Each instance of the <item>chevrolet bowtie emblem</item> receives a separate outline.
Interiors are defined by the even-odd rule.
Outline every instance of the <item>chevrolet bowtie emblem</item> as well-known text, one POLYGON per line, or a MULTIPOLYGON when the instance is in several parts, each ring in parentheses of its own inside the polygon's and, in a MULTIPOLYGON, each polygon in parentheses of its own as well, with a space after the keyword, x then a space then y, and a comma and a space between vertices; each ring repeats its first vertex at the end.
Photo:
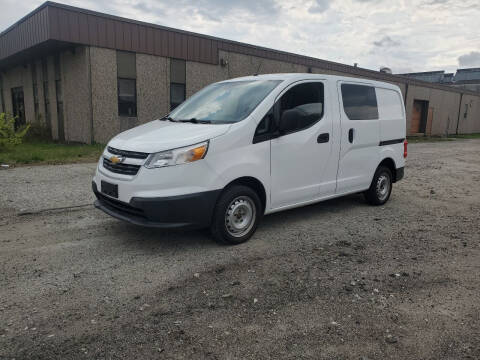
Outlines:
POLYGON ((117 164, 122 163, 125 159, 124 157, 113 155, 115 156, 111 156, 109 159, 113 164, 117 164))

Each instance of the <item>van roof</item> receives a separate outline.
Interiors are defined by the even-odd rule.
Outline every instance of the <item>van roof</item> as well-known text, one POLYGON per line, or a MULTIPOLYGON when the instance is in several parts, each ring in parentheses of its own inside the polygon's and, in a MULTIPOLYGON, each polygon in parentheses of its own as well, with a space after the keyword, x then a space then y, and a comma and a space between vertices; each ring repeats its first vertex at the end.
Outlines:
POLYGON ((318 80, 322 79, 334 81, 344 81, 361 83, 368 84, 374 86, 388 88, 392 89, 399 90, 399 86, 389 83, 378 81, 362 78, 350 77, 334 75, 321 74, 305 73, 276 73, 274 74, 263 74, 240 77, 226 80, 221 82, 245 81, 260 80, 280 80, 284 81, 287 80, 291 82, 303 80, 318 80))

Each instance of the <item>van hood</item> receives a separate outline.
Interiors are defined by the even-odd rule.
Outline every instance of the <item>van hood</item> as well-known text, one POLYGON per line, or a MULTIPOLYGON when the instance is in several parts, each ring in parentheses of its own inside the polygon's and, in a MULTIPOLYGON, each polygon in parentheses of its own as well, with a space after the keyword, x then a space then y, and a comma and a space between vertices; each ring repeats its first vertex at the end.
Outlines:
POLYGON ((212 124, 176 123, 168 121, 155 120, 150 122, 123 132, 111 139, 108 145, 115 148, 123 150, 150 153, 158 152, 191 145, 223 135, 229 130, 231 124, 220 124, 216 125, 212 124))

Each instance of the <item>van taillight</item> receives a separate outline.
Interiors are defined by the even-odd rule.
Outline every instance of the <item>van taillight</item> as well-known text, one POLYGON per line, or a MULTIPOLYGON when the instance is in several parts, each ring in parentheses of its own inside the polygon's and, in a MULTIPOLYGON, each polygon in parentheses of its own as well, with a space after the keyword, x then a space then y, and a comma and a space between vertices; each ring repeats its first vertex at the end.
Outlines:
POLYGON ((404 158, 408 158, 407 157, 408 152, 407 149, 408 142, 405 138, 404 143, 404 155, 403 153, 404 158))

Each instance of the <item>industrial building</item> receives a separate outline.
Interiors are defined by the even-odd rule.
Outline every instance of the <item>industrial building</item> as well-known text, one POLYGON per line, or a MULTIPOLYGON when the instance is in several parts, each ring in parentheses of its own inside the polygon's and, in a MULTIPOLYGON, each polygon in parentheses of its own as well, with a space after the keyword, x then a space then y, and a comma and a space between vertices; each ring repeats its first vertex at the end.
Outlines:
POLYGON ((480 94, 474 91, 414 79, 251 45, 141 22, 50 2, 46 2, 0 34, 0 110, 16 114, 19 126, 23 123, 37 123, 46 126, 54 139, 67 142, 104 143, 117 133, 161 116, 207 84, 225 79, 258 73, 295 72, 334 74, 379 80, 397 84, 403 92, 407 115, 407 130, 409 134, 437 135, 480 132, 480 94))
POLYGON ((467 68, 463 69, 459 69, 454 73, 446 73, 444 70, 438 71, 421 72, 400 74, 399 75, 415 79, 433 83, 443 84, 451 86, 465 89, 475 91, 480 93, 480 68, 467 68))

